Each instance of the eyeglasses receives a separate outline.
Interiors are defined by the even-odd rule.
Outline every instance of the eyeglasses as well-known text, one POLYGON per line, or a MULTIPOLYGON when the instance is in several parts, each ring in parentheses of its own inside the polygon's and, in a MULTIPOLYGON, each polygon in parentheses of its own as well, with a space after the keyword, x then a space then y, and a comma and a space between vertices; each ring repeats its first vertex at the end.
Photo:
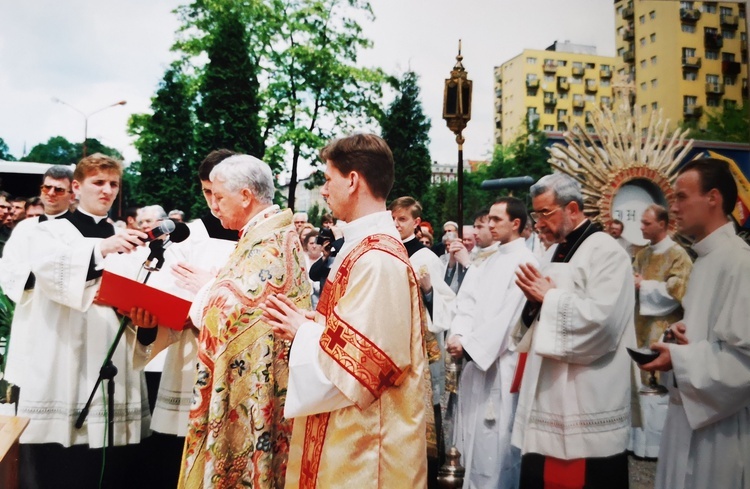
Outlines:
POLYGON ((530 212, 530 215, 535 222, 539 222, 538 221, 543 219, 545 220, 549 218, 550 216, 562 208, 560 207, 556 207, 555 209, 546 211, 534 212, 530 212))
POLYGON ((49 185, 42 185, 41 184, 40 189, 42 193, 48 193, 53 190, 55 195, 62 195, 66 193, 72 193, 71 191, 65 188, 49 185))

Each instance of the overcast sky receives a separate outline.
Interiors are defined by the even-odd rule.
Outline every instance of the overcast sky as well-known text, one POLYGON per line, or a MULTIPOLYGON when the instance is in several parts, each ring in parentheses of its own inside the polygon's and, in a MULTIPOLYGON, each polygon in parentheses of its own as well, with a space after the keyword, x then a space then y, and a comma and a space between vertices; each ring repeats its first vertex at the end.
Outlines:
MULTIPOLYGON (((176 57, 170 50, 178 23, 173 11, 183 0, 0 0, 0 135, 16 158, 57 134, 77 143, 83 139, 84 117, 68 107, 51 101, 55 96, 87 114, 123 99, 128 103, 90 116, 88 134, 123 152, 127 164, 139 158, 125 129, 129 115, 146 111, 168 64, 176 57)), ((459 37, 463 39, 464 65, 474 83, 473 118, 465 132, 465 157, 473 159, 488 158, 492 150, 493 126, 493 67, 519 54, 524 48, 543 49, 556 40, 596 46, 599 55, 614 55, 614 7, 612 0, 371 0, 376 20, 364 26, 366 35, 374 42, 374 48, 361 54, 361 65, 380 67, 394 75, 410 69, 420 74, 421 96, 425 111, 432 123, 430 152, 433 160, 445 163, 456 161, 455 139, 441 118, 443 82, 455 63, 459 37)))

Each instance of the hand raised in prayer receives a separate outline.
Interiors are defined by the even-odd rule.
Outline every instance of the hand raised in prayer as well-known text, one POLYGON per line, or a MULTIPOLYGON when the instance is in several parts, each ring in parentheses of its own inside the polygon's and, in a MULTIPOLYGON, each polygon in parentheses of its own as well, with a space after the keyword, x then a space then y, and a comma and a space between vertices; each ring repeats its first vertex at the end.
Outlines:
POLYGON ((460 341, 460 335, 453 335, 447 340, 446 345, 446 351, 450 354, 452 358, 459 360, 463 357, 463 349, 462 345, 460 341))
POLYGON ((457 262, 466 268, 470 263, 470 256, 468 251, 460 238, 448 243, 447 252, 450 253, 449 264, 453 267, 455 262, 457 262))
POLYGON ((539 270, 533 264, 521 264, 516 272, 516 283, 522 291, 528 300, 533 302, 542 303, 546 294, 551 289, 556 287, 551 278, 543 276, 539 270))
POLYGON ((205 270, 194 266, 184 262, 180 262, 171 266, 171 274, 176 277, 176 284, 180 287, 194 293, 196 293, 217 274, 215 270, 205 270))
POLYGON ((110 237, 102 240, 100 244, 100 251, 104 257, 111 253, 129 253, 139 246, 143 246, 148 237, 144 232, 131 229, 126 229, 122 232, 120 232, 110 237))
POLYGON ((263 311, 262 319, 271 325, 275 336, 288 341, 293 341, 297 331, 302 324, 306 322, 314 319, 314 311, 304 311, 299 309, 287 296, 280 294, 272 294, 260 307, 263 311))

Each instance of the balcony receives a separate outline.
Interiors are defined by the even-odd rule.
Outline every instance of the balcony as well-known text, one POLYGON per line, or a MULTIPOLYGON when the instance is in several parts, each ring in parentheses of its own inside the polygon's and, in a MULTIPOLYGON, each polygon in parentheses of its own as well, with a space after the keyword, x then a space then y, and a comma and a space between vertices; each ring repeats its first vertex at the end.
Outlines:
POLYGON ((557 86, 559 91, 568 91, 570 88, 570 83, 567 81, 558 80, 557 86))
POLYGON ((540 84, 540 83, 539 79, 528 79, 527 78, 526 83, 527 88, 538 88, 540 84))
POLYGON ((588 92, 596 92, 598 89, 598 83, 594 80, 586 80, 585 89, 588 92))
POLYGON ((622 34, 622 38, 625 42, 630 41, 634 40, 635 36, 634 29, 632 28, 627 28, 623 30, 622 34))
POLYGON ((702 106, 694 105, 687 105, 683 107, 683 113, 684 117, 689 118, 699 118, 702 114, 702 106))
POLYGON ((547 62, 549 63, 544 63, 543 70, 546 73, 556 73, 558 67, 557 63, 551 63, 547 62))
POLYGON ((723 47, 723 39, 720 33, 708 33, 708 32, 704 34, 704 46, 709 49, 718 49, 723 47))
POLYGON ((701 58, 693 56, 687 56, 682 58, 682 69, 701 69, 701 58))
POLYGON ((634 50, 631 49, 623 52, 623 58, 624 62, 629 63, 633 63, 635 60, 635 54, 634 50))
POLYGON ((741 63, 732 61, 722 61, 722 75, 733 77, 739 75, 741 72, 741 63))
POLYGON ((630 6, 632 7, 627 7, 622 10, 622 18, 625 20, 633 19, 634 17, 634 7, 630 6))
POLYGON ((681 22, 690 23, 695 23, 700 19, 701 15, 701 11, 697 9, 680 9, 680 18, 681 22))
POLYGON ((583 76, 585 72, 585 69, 582 67, 574 67, 576 66, 572 67, 572 75, 575 76, 583 76))
POLYGON ((739 17, 735 15, 720 15, 720 22, 721 26, 727 28, 732 29, 736 29, 739 24, 739 17))
POLYGON ((581 99, 574 99, 572 102, 572 106, 575 108, 581 108, 581 109, 585 107, 585 100, 581 99))
POLYGON ((601 69, 599 74, 600 78, 605 79, 610 79, 612 76, 612 70, 610 69, 601 69))
POLYGON ((557 99, 558 98, 553 95, 545 95, 544 98, 544 105, 551 105, 553 106, 557 104, 557 99))
POLYGON ((724 83, 706 83, 705 90, 706 94, 719 95, 725 94, 724 93, 724 83))

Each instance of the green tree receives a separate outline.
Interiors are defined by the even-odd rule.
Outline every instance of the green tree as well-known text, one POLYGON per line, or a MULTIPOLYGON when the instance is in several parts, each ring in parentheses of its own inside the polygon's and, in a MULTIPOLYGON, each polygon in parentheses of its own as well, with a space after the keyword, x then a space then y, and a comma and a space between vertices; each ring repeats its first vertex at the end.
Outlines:
POLYGON ((10 154, 8 146, 2 138, 0 138, 0 160, 11 161, 15 161, 15 158, 10 154))
MULTIPOLYGON (((260 128, 260 113, 259 86, 256 63, 248 55, 248 35, 243 24, 233 10, 216 13, 215 29, 211 34, 206 50, 209 60, 201 79, 196 112, 198 122, 196 131, 198 155, 205 155, 218 148, 225 148, 263 158, 265 147, 260 128)), ((255 19, 253 26, 262 24, 262 19, 255 19)))
POLYGON ((382 136, 392 150, 395 163, 395 180, 394 185, 389 196, 389 200, 408 195, 421 201, 430 184, 431 174, 431 160, 428 148, 429 138, 430 121, 424 114, 419 97, 418 75, 410 71, 405 73, 400 80, 393 80, 393 84, 399 92, 397 98, 393 101, 380 121, 382 129, 382 136))
POLYGON ((186 210, 190 216, 198 215, 205 207, 205 202, 200 193, 197 175, 197 160, 194 149, 192 102, 189 83, 178 66, 172 66, 167 70, 151 103, 152 114, 134 114, 129 121, 128 133, 136 137, 135 146, 141 157, 140 161, 132 163, 126 172, 132 177, 126 180, 131 199, 143 205, 156 203, 164 206, 167 210, 178 207, 186 210))
POLYGON ((366 0, 290 0, 276 5, 277 32, 272 35, 274 42, 267 59, 273 73, 265 92, 266 133, 270 138, 267 162, 280 166, 286 161, 290 163, 290 178, 287 205, 294 209, 299 163, 304 160, 314 167, 319 163, 316 154, 324 143, 338 133, 345 133, 380 114, 382 71, 358 67, 358 50, 370 47, 372 43, 363 36, 358 18, 372 19, 370 3, 366 0))
POLYGON ((689 137, 701 140, 707 140, 742 143, 747 143, 750 132, 750 103, 739 107, 733 104, 726 105, 722 108, 709 109, 705 128, 700 128, 696 121, 683 122, 682 127, 691 129, 689 137))
MULTIPOLYGON (((81 143, 73 143, 61 136, 51 137, 46 143, 36 144, 27 155, 20 160, 24 161, 57 164, 75 164, 83 157, 83 148, 81 143)), ((98 152, 105 154, 119 160, 123 159, 122 155, 118 150, 104 145, 95 138, 87 138, 87 150, 89 155, 98 152)))

